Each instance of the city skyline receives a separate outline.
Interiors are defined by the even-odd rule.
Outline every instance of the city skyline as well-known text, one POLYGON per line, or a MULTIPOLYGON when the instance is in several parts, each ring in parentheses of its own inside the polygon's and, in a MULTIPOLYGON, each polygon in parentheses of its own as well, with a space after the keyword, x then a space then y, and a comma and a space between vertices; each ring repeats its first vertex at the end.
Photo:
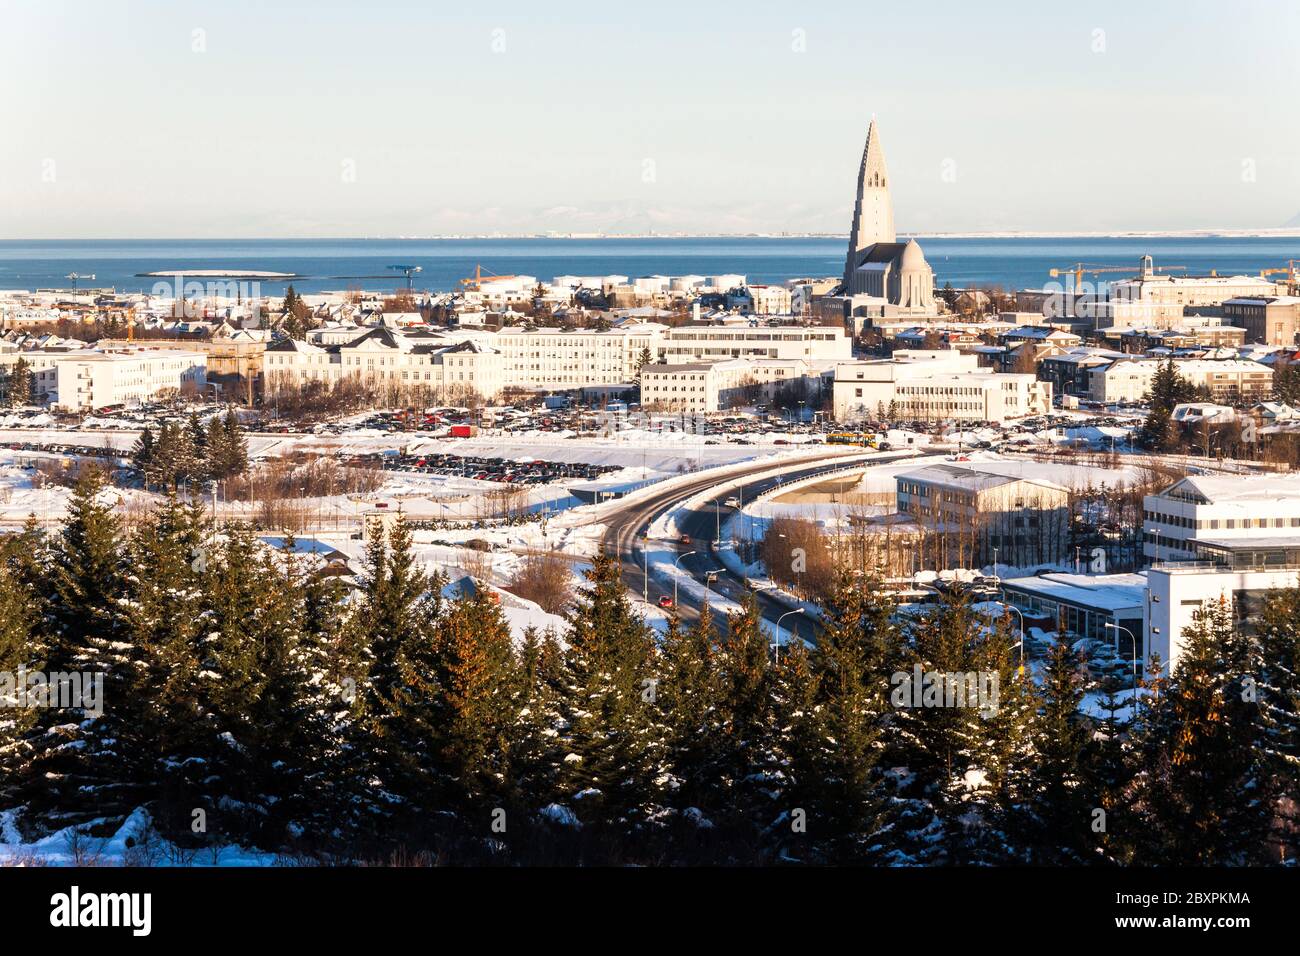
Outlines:
POLYGON ((1300 227, 1300 133, 1277 122, 1272 89, 1295 89, 1300 68, 1285 48, 1300 11, 1280 3, 1257 3, 1225 20, 1212 4, 1153 4, 1139 11, 1104 2, 1079 13, 1013 5, 999 18, 944 2, 918 10, 869 11, 842 4, 795 10, 768 5, 727 15, 668 3, 633 29, 593 4, 570 4, 545 23, 521 4, 506 4, 489 15, 389 1, 358 10, 338 3, 281 6, 137 3, 113 10, 73 1, 59 6, 18 3, 0 45, 0 74, 10 88, 31 90, 0 107, 0 121, 15 134, 0 166, 0 238, 324 237, 576 234, 846 234, 856 155, 874 115, 890 145, 900 234, 1095 234, 1273 230, 1300 227))

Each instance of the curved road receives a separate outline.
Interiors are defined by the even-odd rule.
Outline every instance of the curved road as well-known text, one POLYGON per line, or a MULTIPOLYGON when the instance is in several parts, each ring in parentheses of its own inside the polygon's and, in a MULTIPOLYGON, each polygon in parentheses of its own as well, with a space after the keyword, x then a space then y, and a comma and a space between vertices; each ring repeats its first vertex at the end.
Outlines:
MULTIPOLYGON (((661 516, 708 489, 738 481, 744 484, 718 493, 719 501, 705 502, 680 514, 675 524, 692 540, 689 545, 663 540, 652 542, 657 550, 677 553, 696 552, 681 562, 682 569, 702 584, 708 571, 717 571, 717 580, 709 586, 711 591, 740 604, 750 593, 744 580, 724 566, 715 553, 719 528, 734 511, 720 502, 734 495, 746 502, 781 484, 859 464, 869 466, 915 457, 915 452, 898 453, 872 453, 830 457, 808 462, 805 466, 777 474, 780 469, 790 467, 792 463, 757 463, 751 468, 724 476, 707 474, 673 488, 659 496, 617 507, 608 517, 602 545, 606 552, 619 558, 625 584, 635 595, 646 595, 650 604, 656 605, 661 597, 673 598, 672 576, 658 577, 652 568, 647 575, 645 545, 649 526, 661 516)), ((759 591, 757 595, 763 618, 775 625, 780 616, 791 610, 790 606, 759 591)), ((699 617, 701 602, 685 589, 679 589, 679 613, 683 622, 690 623, 699 617)), ((786 623, 806 637, 815 636, 818 625, 810 619, 793 616, 786 623)))

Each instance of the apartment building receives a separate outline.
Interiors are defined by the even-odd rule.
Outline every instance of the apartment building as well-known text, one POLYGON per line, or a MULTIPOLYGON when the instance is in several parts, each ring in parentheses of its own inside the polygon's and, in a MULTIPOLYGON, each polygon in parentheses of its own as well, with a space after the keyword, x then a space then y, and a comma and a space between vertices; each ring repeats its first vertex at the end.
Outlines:
MULTIPOLYGON (((1175 366, 1180 375, 1194 385, 1207 387, 1214 402, 1239 402, 1265 399, 1271 394, 1273 370, 1259 363, 1237 359, 1218 360, 1206 359, 1175 361, 1175 366)), ((1141 402, 1150 390, 1152 380, 1165 363, 1166 359, 1142 359, 1130 361, 1116 361, 1108 366, 1091 369, 1089 398, 1103 404, 1141 402)))
POLYGON ((1197 475, 1184 478, 1158 493, 1144 498, 1143 553, 1151 561, 1188 560, 1195 556, 1197 539, 1243 540, 1261 537, 1274 538, 1293 538, 1300 547, 1300 484, 1290 475, 1235 475, 1230 477, 1197 475))
POLYGON ((978 366, 977 356, 949 350, 899 350, 889 359, 836 364, 832 389, 835 420, 845 422, 874 417, 892 409, 896 418, 929 421, 981 421, 998 422, 1047 413, 1051 411, 1051 385, 1028 373, 998 373, 978 366))
POLYGON ((659 364, 643 366, 640 373, 642 408, 696 413, 710 413, 762 401, 770 401, 782 387, 802 388, 810 401, 820 387, 820 377, 810 363, 800 360, 767 359, 763 360, 733 360, 713 363, 659 364))
POLYGON ((808 326, 712 326, 689 325, 665 330, 662 343, 663 361, 669 364, 722 361, 732 359, 775 359, 820 362, 848 361, 852 356, 852 342, 840 327, 808 326))
POLYGON ((994 562, 1023 567, 1059 561, 1067 554, 1069 539, 1069 489, 1047 481, 1010 476, 971 467, 935 464, 896 475, 896 510, 932 532, 970 536, 970 552, 965 557, 974 567, 994 562))
POLYGON ((146 350, 123 352, 84 351, 61 354, 56 363, 56 384, 52 402, 59 407, 69 411, 91 410, 120 405, 135 405, 150 401, 165 392, 201 392, 206 386, 206 354, 200 351, 146 350))
POLYGON ((1246 342, 1287 347, 1295 346, 1298 325, 1300 321, 1300 296, 1259 296, 1231 298, 1223 302, 1224 316, 1245 329, 1246 342))
POLYGON ((503 388, 503 363, 501 353, 474 340, 436 334, 406 335, 378 327, 345 345, 320 346, 297 340, 282 340, 268 347, 264 357, 264 372, 267 394, 312 381, 333 384, 350 377, 391 391, 420 391, 492 398, 503 388))
POLYGON ((508 386, 536 389, 571 389, 586 386, 630 383, 636 380, 638 370, 647 355, 652 363, 660 356, 666 327, 656 323, 636 323, 601 331, 586 329, 563 330, 510 327, 501 329, 492 342, 503 356, 503 383, 508 386))
POLYGON ((1144 611, 1144 628, 1151 652, 1157 653, 1168 669, 1176 668, 1186 643, 1184 635, 1198 610, 1210 603, 1223 602, 1230 607, 1239 629, 1247 634, 1254 625, 1270 591, 1300 586, 1300 535, 1275 535, 1272 530, 1257 530, 1249 537, 1217 537, 1213 530, 1194 540, 1192 560, 1159 562, 1147 571, 1148 593, 1144 611))

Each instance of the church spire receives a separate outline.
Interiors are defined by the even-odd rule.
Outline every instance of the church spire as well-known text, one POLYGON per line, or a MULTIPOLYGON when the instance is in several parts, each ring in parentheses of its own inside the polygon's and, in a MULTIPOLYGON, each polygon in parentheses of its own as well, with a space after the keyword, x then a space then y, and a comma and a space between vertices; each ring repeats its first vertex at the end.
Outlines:
POLYGON ((896 241, 887 168, 874 115, 868 130, 859 173, 855 206, 845 267, 844 281, 846 294, 851 290, 852 273, 857 266, 861 251, 877 243, 891 243, 896 241))

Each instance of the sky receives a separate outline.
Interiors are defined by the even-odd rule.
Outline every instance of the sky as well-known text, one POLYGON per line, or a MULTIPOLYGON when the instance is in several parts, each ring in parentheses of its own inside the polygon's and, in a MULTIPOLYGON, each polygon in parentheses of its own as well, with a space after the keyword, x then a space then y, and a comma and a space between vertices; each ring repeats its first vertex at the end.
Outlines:
POLYGON ((1300 80, 1300 5, 1293 0, 1125 0, 934 2, 710 0, 641 2, 325 0, 0 0, 0 239, 91 238, 412 236, 541 233, 847 233, 864 134, 873 114, 881 125, 899 232, 1097 232, 1300 227, 1300 126, 1295 121, 1300 80))

